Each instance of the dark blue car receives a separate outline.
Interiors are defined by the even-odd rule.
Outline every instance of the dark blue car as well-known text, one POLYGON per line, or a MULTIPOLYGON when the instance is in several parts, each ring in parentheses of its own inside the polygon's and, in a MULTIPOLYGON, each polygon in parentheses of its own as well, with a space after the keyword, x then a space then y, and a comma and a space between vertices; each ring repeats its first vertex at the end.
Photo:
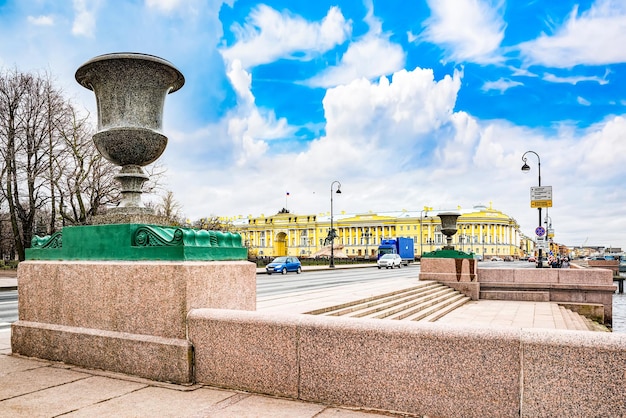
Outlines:
POLYGON ((297 257, 287 256, 283 256, 275 258, 271 263, 266 266, 266 271, 269 276, 273 273, 278 273, 285 274, 288 272, 294 272, 294 271, 298 274, 302 273, 301 263, 297 257))

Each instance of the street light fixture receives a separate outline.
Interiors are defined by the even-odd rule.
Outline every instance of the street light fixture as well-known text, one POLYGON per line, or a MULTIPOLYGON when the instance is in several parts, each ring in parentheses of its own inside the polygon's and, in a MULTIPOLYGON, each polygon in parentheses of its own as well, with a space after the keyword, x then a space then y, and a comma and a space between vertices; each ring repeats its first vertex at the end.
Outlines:
POLYGON ((334 261, 334 240, 336 236, 333 224, 333 188, 336 183, 337 185, 337 189, 334 193, 341 194, 341 189, 340 191, 341 183, 338 181, 332 181, 330 188, 330 202, 331 206, 330 219, 330 230, 329 235, 331 247, 331 252, 330 259, 329 268, 335 268, 334 261))
POLYGON ((369 241, 372 235, 372 234, 369 227, 366 227, 365 230, 364 237, 366 240, 366 246, 365 257, 368 261, 369 259, 369 254, 368 249, 369 245, 369 241))
POLYGON ((422 227, 423 223, 423 216, 425 212, 427 217, 428 211, 432 211, 434 209, 431 207, 425 206, 424 205, 423 210, 420 211, 420 261, 423 254, 423 231, 422 227))
MULTIPOLYGON (((532 151, 528 151, 523 154, 522 159, 524 163, 521 168, 522 172, 527 173, 530 171, 530 167, 527 163, 526 154, 532 153, 537 157, 538 161, 538 186, 541 187, 541 182, 540 157, 536 152, 532 151)), ((537 268, 543 268, 542 257, 542 248, 538 248, 538 259, 537 268)), ((538 216, 539 222, 538 224, 540 228, 542 224, 542 208, 540 207, 538 208, 539 218, 538 216)))

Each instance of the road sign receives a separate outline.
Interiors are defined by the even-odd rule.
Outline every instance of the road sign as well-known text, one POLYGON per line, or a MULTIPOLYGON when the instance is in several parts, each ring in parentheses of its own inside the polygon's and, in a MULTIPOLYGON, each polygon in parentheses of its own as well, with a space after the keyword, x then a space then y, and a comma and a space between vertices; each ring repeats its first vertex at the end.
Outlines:
POLYGON ((536 245, 537 249, 540 249, 545 251, 549 250, 549 244, 546 238, 547 237, 538 236, 536 239, 536 245))
POLYGON ((538 187, 531 187, 530 191, 531 203, 531 208, 535 208, 552 207, 552 186, 542 186, 538 187))
POLYGON ((544 227, 540 226, 538 226, 535 230, 536 235, 539 237, 543 237, 545 235, 546 231, 544 227))

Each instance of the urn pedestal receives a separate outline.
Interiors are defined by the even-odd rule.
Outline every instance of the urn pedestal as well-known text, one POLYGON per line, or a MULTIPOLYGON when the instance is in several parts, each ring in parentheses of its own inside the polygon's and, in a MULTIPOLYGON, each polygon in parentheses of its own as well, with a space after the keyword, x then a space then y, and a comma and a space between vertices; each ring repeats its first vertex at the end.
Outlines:
POLYGON ((93 138, 94 143, 101 155, 114 164, 121 166, 121 170, 115 178, 121 185, 122 200, 113 212, 128 214, 153 213, 151 209, 145 207, 141 201, 142 185, 148 178, 142 167, 155 161, 161 156, 169 139, 161 132, 165 97, 181 88, 184 84, 184 76, 170 62, 155 56, 133 53, 115 53, 98 56, 92 59, 78 69, 74 78, 83 86, 93 91, 96 97, 98 112, 98 121, 97 132, 93 138))
POLYGON ((256 266, 249 262, 239 234, 176 227, 158 223, 158 219, 141 201, 142 184, 149 178, 141 168, 159 158, 167 144, 167 137, 161 132, 164 100, 167 94, 181 88, 184 82, 182 74, 167 61, 150 55, 123 53, 102 55, 89 61, 78 69, 75 76, 78 82, 95 93, 98 111, 98 129, 93 139, 98 151, 109 161, 122 167, 116 178, 121 184, 122 199, 118 207, 91 225, 69 226, 46 237, 35 237, 18 269, 19 320, 12 325, 12 353, 62 362, 85 367, 125 373, 156 380, 187 384, 193 382, 194 358, 192 345, 187 336, 187 316, 191 309, 206 308, 256 310, 256 266))

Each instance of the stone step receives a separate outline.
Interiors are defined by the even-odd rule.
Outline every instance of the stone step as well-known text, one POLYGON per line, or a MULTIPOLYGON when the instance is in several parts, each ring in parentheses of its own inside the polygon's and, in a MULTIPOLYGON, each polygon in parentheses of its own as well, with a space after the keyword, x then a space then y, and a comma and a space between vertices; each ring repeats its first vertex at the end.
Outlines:
POLYGON ((393 301, 385 303, 382 303, 370 308, 354 312, 354 313, 349 316, 360 317, 370 317, 380 319, 396 314, 400 313, 406 310, 425 303, 435 304, 431 301, 447 296, 451 290, 451 289, 441 286, 423 294, 414 295, 404 298, 399 298, 393 301))
POLYGON ((484 300, 504 300, 521 301, 544 302, 550 302, 550 295, 549 291, 514 290, 505 290, 499 289, 497 290, 481 290, 479 294, 479 299, 484 300))
POLYGON ((375 306, 384 302, 396 300, 403 297, 424 292, 428 292, 440 286, 438 283, 430 281, 425 281, 417 286, 384 294, 332 306, 314 310, 305 314, 320 315, 339 316, 346 315, 364 308, 375 306))
POLYGON ((402 319, 415 321, 430 322, 434 322, 454 310, 470 301, 471 299, 463 294, 457 293, 422 311, 406 317, 402 319))
POLYGON ((345 316, 376 319, 413 320, 421 320, 425 318, 429 321, 434 321, 455 309, 471 299, 446 286, 434 281, 423 281, 419 286, 364 299, 312 311, 306 314, 334 316, 345 316))
POLYGON ((405 319, 412 320, 408 317, 414 317, 427 310, 429 310, 434 306, 443 306, 442 302, 447 301, 458 296, 459 292, 449 288, 445 287, 441 291, 436 294, 431 295, 431 297, 421 299, 416 301, 412 304, 403 309, 386 316, 387 319, 394 319, 401 320, 405 319))
POLYGON ((561 310, 562 307, 558 305, 552 303, 551 308, 551 312, 555 322, 555 327, 558 329, 567 329, 567 327, 563 313, 561 310))
POLYGON ((566 308, 561 306, 560 310, 564 318, 566 325, 568 329, 579 330, 589 330, 587 325, 582 316, 566 308))

